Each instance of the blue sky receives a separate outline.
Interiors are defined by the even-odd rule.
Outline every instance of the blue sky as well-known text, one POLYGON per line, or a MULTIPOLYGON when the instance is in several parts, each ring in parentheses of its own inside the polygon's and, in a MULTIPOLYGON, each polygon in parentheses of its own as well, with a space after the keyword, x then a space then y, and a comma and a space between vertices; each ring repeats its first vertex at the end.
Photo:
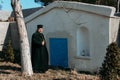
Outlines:
MULTIPOLYGON (((22 9, 31 8, 36 7, 40 7, 41 5, 34 2, 34 0, 20 0, 20 4, 22 5, 22 9)), ((0 0, 0 4, 2 5, 2 10, 5 10, 12 11, 11 4, 11 0, 0 0)))

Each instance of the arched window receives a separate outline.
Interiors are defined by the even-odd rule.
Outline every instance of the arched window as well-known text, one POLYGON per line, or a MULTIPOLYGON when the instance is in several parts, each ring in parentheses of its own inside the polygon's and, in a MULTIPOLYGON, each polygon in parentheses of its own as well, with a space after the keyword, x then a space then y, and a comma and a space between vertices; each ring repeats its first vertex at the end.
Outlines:
POLYGON ((77 56, 90 56, 89 47, 89 33, 88 29, 84 27, 79 27, 81 28, 77 29, 77 56))

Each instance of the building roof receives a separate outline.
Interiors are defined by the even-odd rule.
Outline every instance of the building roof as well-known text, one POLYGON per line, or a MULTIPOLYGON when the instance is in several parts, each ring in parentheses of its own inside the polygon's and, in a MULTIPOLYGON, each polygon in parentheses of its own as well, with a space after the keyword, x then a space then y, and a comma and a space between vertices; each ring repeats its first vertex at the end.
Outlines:
POLYGON ((37 7, 35 8, 23 9, 22 12, 23 12, 23 16, 26 17, 37 11, 43 7, 37 7))
POLYGON ((34 19, 39 16, 39 15, 44 14, 54 9, 55 8, 69 9, 78 10, 86 12, 93 13, 99 15, 105 16, 108 17, 113 17, 115 13, 115 8, 113 7, 100 5, 96 5, 84 3, 79 2, 67 1, 56 1, 52 3, 39 10, 35 12, 29 16, 25 18, 25 22, 28 22, 34 19))
MULTIPOLYGON (((32 14, 42 8, 43 7, 38 7, 34 8, 22 9, 23 15, 24 18, 32 14)), ((11 16, 14 16, 13 12, 12 11, 11 16)))

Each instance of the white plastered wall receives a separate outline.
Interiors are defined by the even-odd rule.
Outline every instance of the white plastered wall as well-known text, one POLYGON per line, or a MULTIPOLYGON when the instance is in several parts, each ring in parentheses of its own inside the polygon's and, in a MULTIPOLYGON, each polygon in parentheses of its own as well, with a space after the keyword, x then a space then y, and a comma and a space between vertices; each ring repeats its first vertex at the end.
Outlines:
MULTIPOLYGON (((108 44, 109 44, 111 39, 110 35, 114 32, 110 31, 112 29, 110 25, 112 24, 119 23, 119 20, 116 21, 116 18, 114 21, 110 18, 112 18, 115 11, 115 9, 110 7, 98 6, 91 5, 87 4, 71 2, 62 2, 56 3, 58 2, 55 2, 42 9, 34 14, 27 18, 26 17, 26 22, 29 39, 30 43, 32 34, 36 31, 36 26, 39 24, 43 24, 44 26, 44 34, 47 41, 47 46, 49 51, 49 38, 67 38, 68 40, 68 49, 69 67, 75 68, 78 70, 91 71, 93 72, 98 70, 104 58, 108 44), (78 44, 79 40, 77 37, 77 31, 81 29, 82 27, 87 29, 89 34, 89 52, 90 56, 79 56, 77 55, 79 50, 78 44), (63 4, 61 8, 59 4, 63 3, 64 3, 64 7, 68 7, 66 8, 62 8, 63 6, 63 4), (98 11, 101 10, 101 12, 98 11), (36 17, 34 16, 37 15, 36 17), (55 6, 57 7, 54 7, 55 6)), ((116 27, 118 27, 117 24, 116 27)))

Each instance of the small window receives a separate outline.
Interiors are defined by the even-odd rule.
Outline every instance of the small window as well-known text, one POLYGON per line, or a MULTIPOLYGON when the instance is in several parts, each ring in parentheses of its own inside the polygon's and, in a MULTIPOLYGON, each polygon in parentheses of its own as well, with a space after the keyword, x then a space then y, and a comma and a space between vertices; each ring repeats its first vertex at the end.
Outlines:
POLYGON ((90 56, 89 45, 89 36, 88 29, 84 27, 80 27, 82 28, 77 29, 77 56, 90 56))

